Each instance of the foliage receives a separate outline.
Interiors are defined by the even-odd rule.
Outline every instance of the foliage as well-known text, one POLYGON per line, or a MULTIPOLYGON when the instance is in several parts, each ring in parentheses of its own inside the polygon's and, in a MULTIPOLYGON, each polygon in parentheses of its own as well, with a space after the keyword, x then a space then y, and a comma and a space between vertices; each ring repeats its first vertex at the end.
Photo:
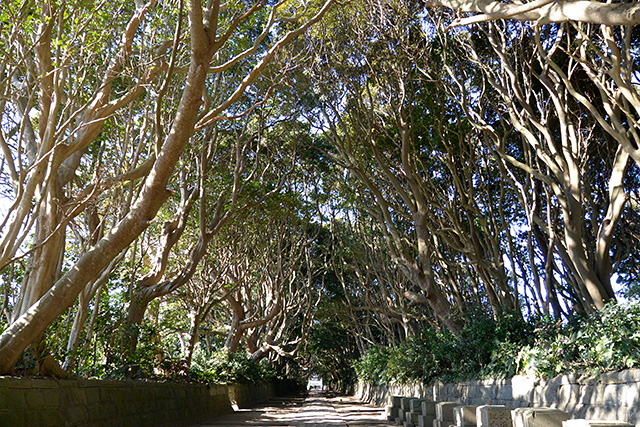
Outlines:
POLYGON ((529 340, 529 327, 518 315, 506 314, 496 321, 485 315, 479 315, 467 323, 458 337, 447 330, 442 331, 432 327, 424 328, 420 334, 408 339, 401 344, 391 348, 371 348, 366 355, 355 364, 359 380, 375 383, 397 382, 404 383, 416 380, 430 382, 435 380, 448 381, 464 380, 476 377, 498 375, 505 376, 514 374, 513 364, 503 358, 510 349, 520 347, 529 340))
POLYGON ((238 383, 256 383, 272 381, 276 375, 275 371, 270 367, 267 360, 262 360, 257 362, 250 358, 248 353, 241 351, 234 353, 230 353, 223 349, 207 355, 199 346, 194 353, 193 362, 190 372, 194 377, 207 382, 219 384, 238 383))
POLYGON ((477 378, 497 378, 508 377, 518 374, 546 378, 570 372, 595 374, 637 367, 640 363, 640 303, 634 303, 627 306, 611 304, 590 316, 579 316, 564 325, 545 317, 526 322, 514 315, 504 316, 497 321, 483 316, 469 322, 458 338, 447 332, 438 331, 430 327, 399 345, 391 348, 373 347, 355 365, 359 380, 375 384, 394 382, 405 383, 413 381, 456 381, 477 378))
POLYGON ((576 372, 595 374, 637 367, 640 363, 640 303, 635 302, 626 306, 612 303, 608 304, 601 310, 588 317, 577 317, 559 330, 557 334, 549 334, 544 328, 557 328, 548 324, 537 332, 536 342, 520 351, 517 359, 520 372, 541 377, 549 377, 563 373, 576 372))
POLYGON ((316 323, 311 330, 309 338, 307 351, 310 356, 310 370, 320 376, 328 386, 344 392, 355 382, 356 374, 353 365, 359 355, 353 334, 342 322, 328 320, 316 323))

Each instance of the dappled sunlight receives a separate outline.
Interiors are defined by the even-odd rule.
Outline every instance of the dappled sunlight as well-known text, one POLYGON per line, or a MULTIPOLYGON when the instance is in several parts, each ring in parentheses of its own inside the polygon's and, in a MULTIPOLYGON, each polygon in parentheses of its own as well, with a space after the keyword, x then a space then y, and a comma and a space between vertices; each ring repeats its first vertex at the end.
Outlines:
POLYGON ((312 391, 306 399, 297 398, 279 399, 249 410, 239 410, 229 415, 217 418, 198 425, 205 426, 235 426, 240 425, 267 426, 322 426, 337 427, 360 426, 390 426, 384 419, 384 413, 382 409, 361 402, 350 396, 336 396, 318 391, 312 391))

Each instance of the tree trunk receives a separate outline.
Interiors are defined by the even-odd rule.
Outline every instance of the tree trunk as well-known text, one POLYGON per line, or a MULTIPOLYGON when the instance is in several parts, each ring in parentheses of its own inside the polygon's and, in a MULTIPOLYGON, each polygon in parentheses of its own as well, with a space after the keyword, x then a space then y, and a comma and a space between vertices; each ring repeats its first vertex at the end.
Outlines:
POLYGON ((615 299, 615 294, 611 285, 611 263, 610 250, 615 228, 621 218, 624 206, 627 200, 627 195, 625 191, 623 182, 629 162, 629 153, 621 147, 619 147, 616 154, 609 183, 609 202, 607 211, 604 219, 601 223, 596 236, 595 263, 595 272, 600 282, 603 286, 609 298, 615 299))
POLYGON ((199 49, 192 56, 192 61, 184 90, 173 125, 146 181, 138 199, 129 212, 113 229, 79 259, 72 269, 62 276, 45 295, 33 304, 0 335, 0 374, 11 372, 21 352, 73 303, 82 289, 114 259, 118 254, 132 243, 147 227, 170 194, 166 187, 175 166, 193 132, 202 99, 207 68, 211 57, 199 49))
POLYGON ((187 350, 186 356, 185 358, 187 367, 190 367, 193 358, 193 354, 195 349, 195 345, 199 342, 199 328, 202 320, 202 314, 199 309, 198 311, 192 314, 190 329, 190 337, 187 350))

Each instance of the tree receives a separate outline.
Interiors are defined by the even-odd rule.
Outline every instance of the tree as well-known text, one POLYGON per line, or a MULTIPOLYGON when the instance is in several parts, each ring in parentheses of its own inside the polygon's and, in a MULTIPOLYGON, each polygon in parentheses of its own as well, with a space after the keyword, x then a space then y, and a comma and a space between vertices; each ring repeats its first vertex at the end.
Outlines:
MULTIPOLYGON (((518 181, 513 173, 504 175, 517 188, 538 189, 536 182, 542 185, 547 199, 546 220, 540 215, 545 211, 533 209, 529 216, 531 229, 546 229, 545 246, 551 250, 557 251, 565 266, 571 271, 570 280, 581 305, 589 312, 593 307, 600 309, 615 296, 610 283, 611 267, 609 250, 616 225, 621 217, 626 199, 622 184, 627 170, 629 155, 623 147, 611 148, 612 142, 585 110, 570 97, 565 82, 560 75, 572 74, 572 64, 562 55, 556 54, 555 66, 550 66, 550 56, 561 49, 562 37, 553 38, 547 49, 541 40, 550 40, 536 28, 531 35, 527 26, 513 27, 488 24, 488 31, 480 37, 488 42, 493 54, 499 58, 499 66, 495 67, 467 43, 463 49, 478 54, 473 61, 485 76, 484 87, 493 87, 501 102, 496 102, 488 95, 478 101, 462 75, 450 67, 449 71, 464 99, 460 101, 469 116, 475 118, 478 128, 488 132, 492 150, 502 159, 505 168, 517 168, 525 172, 528 179, 535 181, 531 186, 518 181), (507 130, 493 131, 494 127, 486 117, 496 111, 509 118, 509 122, 521 136, 525 147, 520 152, 504 143, 507 130), (596 201, 597 182, 609 187, 605 205, 596 201), (598 175, 590 171, 597 159, 604 157, 609 160, 598 175), (557 208, 561 214, 561 220, 552 213, 557 208), (522 31, 517 37, 513 31, 522 31)), ((537 202, 524 200, 525 192, 520 191, 521 203, 525 206, 534 206, 537 202)), ((571 80, 580 79, 580 73, 575 73, 571 80)), ((540 193, 529 193, 538 198, 540 193)))
MULTIPOLYGON (((4 40, 17 44, 16 52, 29 52, 29 39, 37 46, 35 61, 28 54, 16 64, 24 64, 24 69, 9 73, 18 79, 18 85, 11 88, 15 113, 7 121, 20 117, 20 127, 12 126, 16 150, 12 152, 7 137, 3 136, 2 143, 6 159, 13 159, 15 163, 4 162, 15 181, 16 202, 4 223, 1 265, 9 263, 27 235, 35 218, 27 216, 34 200, 43 216, 37 219, 35 246, 39 252, 48 251, 47 262, 37 268, 23 294, 34 297, 23 298, 17 315, 0 337, 0 372, 10 372, 22 351, 37 339, 59 314, 71 306, 84 287, 101 274, 107 265, 144 231, 171 193, 166 189, 175 167, 194 132, 216 120, 231 106, 238 101, 282 47, 320 20, 334 2, 329 0, 313 11, 303 7, 284 10, 285 2, 268 5, 263 0, 250 5, 222 5, 216 0, 205 5, 195 0, 186 7, 189 20, 189 57, 185 80, 180 83, 180 100, 166 135, 159 126, 155 131, 158 138, 150 145, 146 162, 134 164, 132 169, 111 179, 104 178, 84 189, 70 213, 76 213, 90 198, 86 197, 124 182, 145 177, 125 215, 62 274, 56 260, 63 259, 63 215, 58 206, 62 190, 70 182, 88 147, 101 132, 107 119, 121 112, 143 93, 150 83, 164 71, 165 82, 171 80, 176 63, 149 62, 150 66, 132 67, 138 73, 130 79, 125 66, 133 57, 144 63, 145 59, 163 53, 172 43, 160 34, 155 39, 164 50, 133 49, 134 42, 146 42, 147 38, 139 36, 142 21, 155 4, 136 2, 135 9, 128 10, 129 21, 120 28, 124 37, 106 38, 108 48, 97 52, 108 54, 115 52, 106 62, 104 78, 94 80, 95 95, 72 105, 70 94, 78 95, 93 92, 74 86, 75 82, 91 81, 80 76, 89 75, 85 68, 75 78, 67 79, 68 73, 76 70, 62 65, 85 62, 74 59, 86 53, 81 49, 95 46, 84 26, 92 23, 91 28, 114 28, 94 19, 95 11, 79 7, 53 6, 13 7, 4 12, 23 25, 15 25, 4 40), (212 105, 202 102, 209 74, 226 70, 244 61, 251 63, 245 77, 228 97, 212 105), (256 16, 265 16, 261 31, 250 47, 229 58, 216 55, 228 47, 240 26, 253 24, 256 16), (301 23, 289 31, 278 33, 267 50, 257 55, 260 46, 281 21, 301 23), (35 145, 24 140, 32 135, 31 110, 33 103, 38 105, 39 134, 35 145), (81 19, 76 21, 66 11, 77 13, 81 19), (21 29, 35 29, 30 34, 21 34, 21 29), (215 56, 225 62, 211 64, 215 56), (27 91, 22 91, 21 78, 27 85, 27 91), (134 51, 148 54, 134 56, 134 51), (27 92, 27 98, 18 95, 27 92)), ((180 27, 182 8, 181 3, 167 19, 176 23, 177 30, 173 39, 172 54, 175 59, 184 37, 180 27)), ((145 126, 150 121, 144 120, 139 130, 141 141, 150 141, 145 126)), ((104 10, 102 17, 124 16, 104 10)), ((162 97, 162 84, 157 94, 162 97)), ((5 69, 11 62, 3 62, 5 69)))
POLYGON ((533 21, 543 24, 555 22, 578 21, 588 23, 607 25, 636 25, 640 23, 640 7, 633 3, 602 3, 598 1, 586 0, 574 1, 562 0, 558 1, 548 0, 536 0, 524 4, 516 2, 501 2, 490 0, 436 0, 425 2, 425 7, 431 8, 436 7, 444 7, 456 11, 478 13, 480 14, 458 19, 451 25, 466 25, 479 22, 503 19, 509 19, 525 21, 533 21))
POLYGON ((334 147, 333 155, 336 162, 349 171, 353 179, 348 185, 358 185, 361 206, 376 220, 388 243, 391 257, 415 287, 404 292, 416 303, 428 304, 436 316, 454 332, 460 331, 462 321, 455 318, 450 297, 458 293, 452 271, 466 264, 471 265, 484 290, 482 298, 487 298, 497 317, 505 310, 516 309, 517 301, 505 270, 502 253, 509 224, 504 219, 505 199, 514 196, 503 186, 500 200, 493 195, 498 186, 495 162, 479 143, 478 134, 471 130, 462 113, 438 82, 445 77, 432 65, 437 58, 436 46, 421 41, 419 24, 408 11, 394 3, 370 7, 361 5, 365 13, 386 18, 379 26, 353 24, 349 31, 357 35, 357 44, 347 37, 335 39, 330 51, 324 46, 318 48, 316 65, 322 118, 312 119, 327 131, 327 137, 334 147))

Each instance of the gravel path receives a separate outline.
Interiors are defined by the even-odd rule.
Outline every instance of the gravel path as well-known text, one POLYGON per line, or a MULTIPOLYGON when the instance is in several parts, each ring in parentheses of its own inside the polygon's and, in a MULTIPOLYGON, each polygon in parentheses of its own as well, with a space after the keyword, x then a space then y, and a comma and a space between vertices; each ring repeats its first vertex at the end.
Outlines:
POLYGON ((352 397, 346 396, 333 397, 319 393, 312 393, 308 397, 284 398, 273 399, 263 405, 248 409, 236 411, 235 413, 219 417, 193 426, 224 426, 228 427, 243 426, 252 426, 275 427, 279 426, 302 427, 379 427, 392 425, 385 420, 384 409, 363 403, 352 397))

